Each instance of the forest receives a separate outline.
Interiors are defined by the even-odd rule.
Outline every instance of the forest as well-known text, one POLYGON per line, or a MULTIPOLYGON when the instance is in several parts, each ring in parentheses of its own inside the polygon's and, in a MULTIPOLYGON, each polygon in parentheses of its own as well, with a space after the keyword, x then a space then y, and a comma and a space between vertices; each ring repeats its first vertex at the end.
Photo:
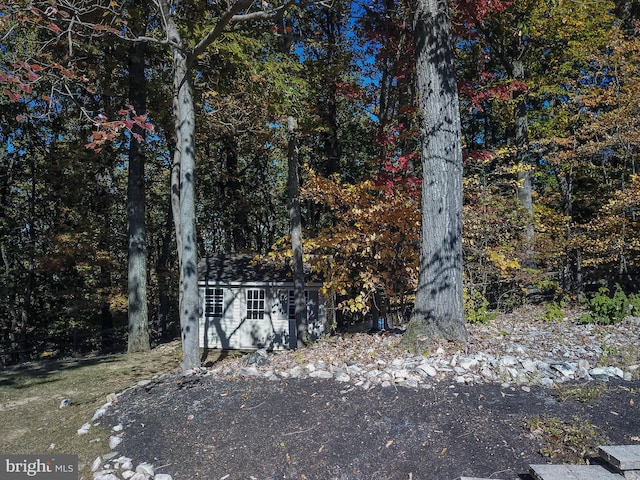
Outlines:
POLYGON ((424 184, 439 174, 425 153, 434 145, 434 118, 426 118, 420 99, 431 94, 421 81, 421 51, 431 52, 432 75, 446 82, 442 89, 455 93, 456 115, 442 114, 461 147, 461 302, 466 322, 488 322, 495 311, 508 311, 530 302, 543 303, 551 319, 567 305, 593 296, 631 296, 638 292, 640 179, 635 163, 640 147, 640 3, 635 0, 362 0, 186 1, 170 0, 0 0, 0 355, 3 364, 97 350, 141 350, 176 337, 197 314, 198 292, 194 278, 198 259, 216 253, 249 253, 274 258, 292 258, 291 204, 298 202, 304 258, 323 274, 325 290, 336 295, 337 329, 368 318, 380 304, 397 325, 410 320, 421 281, 421 251, 429 239, 431 215, 424 215, 425 194, 436 192, 424 184), (432 24, 420 19, 435 7, 432 24))

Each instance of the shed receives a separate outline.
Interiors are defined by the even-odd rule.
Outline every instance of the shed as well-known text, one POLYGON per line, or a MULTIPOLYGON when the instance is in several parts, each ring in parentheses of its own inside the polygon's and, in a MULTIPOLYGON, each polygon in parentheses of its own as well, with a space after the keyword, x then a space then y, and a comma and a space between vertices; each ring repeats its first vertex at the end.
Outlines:
MULTIPOLYGON (((198 268, 200 296, 202 304, 199 329, 200 348, 252 350, 263 348, 270 350, 281 350, 295 347, 297 342, 295 323, 295 311, 292 273, 289 265, 267 261, 251 255, 218 254, 202 259, 198 268)), ((307 304, 307 323, 311 338, 315 339, 324 333, 327 322, 326 300, 320 291, 322 283, 316 280, 307 281, 311 269, 305 264, 305 293, 307 304)))

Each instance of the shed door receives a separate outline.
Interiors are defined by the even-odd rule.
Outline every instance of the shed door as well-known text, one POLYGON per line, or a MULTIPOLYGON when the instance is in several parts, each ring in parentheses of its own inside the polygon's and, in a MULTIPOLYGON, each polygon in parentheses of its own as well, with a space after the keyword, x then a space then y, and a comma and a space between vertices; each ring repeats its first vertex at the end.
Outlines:
POLYGON ((273 331, 267 309, 268 307, 266 289, 251 288, 246 290, 246 318, 242 327, 243 333, 242 337, 243 348, 264 348, 269 345, 269 341, 273 331))

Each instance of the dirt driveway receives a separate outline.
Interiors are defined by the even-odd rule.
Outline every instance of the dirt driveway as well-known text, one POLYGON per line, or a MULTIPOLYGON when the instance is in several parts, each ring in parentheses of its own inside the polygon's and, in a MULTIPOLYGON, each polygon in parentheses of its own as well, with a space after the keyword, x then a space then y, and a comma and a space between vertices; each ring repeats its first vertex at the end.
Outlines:
POLYGON ((282 381, 254 380, 223 381, 209 376, 172 377, 127 391, 107 418, 111 424, 124 424, 124 440, 118 451, 136 460, 154 463, 158 473, 170 473, 175 480, 239 480, 258 479, 357 480, 458 479, 461 475, 505 479, 526 478, 529 463, 562 463, 563 455, 577 455, 602 443, 638 443, 640 434, 640 382, 608 383, 596 400, 582 402, 572 398, 560 400, 553 389, 538 387, 503 387, 498 384, 467 385, 435 384, 430 389, 377 388, 368 391, 329 380, 302 379, 282 381), (553 459, 540 455, 539 451, 554 452, 553 459))

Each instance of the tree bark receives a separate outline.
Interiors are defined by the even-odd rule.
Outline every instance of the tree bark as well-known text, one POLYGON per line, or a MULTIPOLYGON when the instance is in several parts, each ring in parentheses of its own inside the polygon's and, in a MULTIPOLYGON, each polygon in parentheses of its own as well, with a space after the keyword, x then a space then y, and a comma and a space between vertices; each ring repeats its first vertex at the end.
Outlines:
POLYGON ((293 257, 293 271, 295 314, 295 343, 293 339, 294 335, 291 335, 290 348, 299 348, 308 345, 307 309, 305 297, 305 288, 301 215, 299 196, 297 141, 295 130, 298 122, 292 117, 288 117, 288 185, 290 232, 293 257))
MULTIPOLYGON (((145 158, 139 141, 133 134, 130 139, 129 154, 127 209, 128 219, 129 254, 128 267, 128 353, 150 350, 147 292, 147 255, 145 213, 145 158)), ((146 114, 145 44, 141 42, 132 45, 129 50, 129 100, 134 108, 136 115, 146 114)), ((136 35, 144 35, 147 14, 145 9, 132 15, 135 20, 132 28, 136 35)), ((144 130, 137 126, 132 131, 144 137, 144 130)))
MULTIPOLYGON (((525 249, 523 266, 527 268, 536 268, 535 253, 535 234, 533 210, 531 163, 529 151, 528 126, 525 92, 521 92, 515 97, 516 103, 514 111, 516 158, 516 163, 518 167, 518 178, 517 197, 525 212, 525 233, 524 237, 525 249)), ((520 58, 513 60, 513 77, 518 80, 524 80, 524 64, 520 58)))
POLYGON ((173 72, 174 117, 176 137, 176 148, 174 158, 174 168, 179 169, 179 185, 172 184, 172 195, 179 195, 178 211, 175 217, 179 231, 177 235, 179 257, 180 279, 180 314, 181 334, 183 351, 181 365, 184 370, 200 367, 198 330, 199 326, 200 308, 197 273, 197 243, 195 217, 195 115, 188 57, 181 47, 182 40, 178 29, 170 15, 166 15, 167 21, 166 27, 168 36, 172 44, 173 72))
POLYGON ((421 129, 423 178, 422 191, 422 216, 420 262, 420 269, 414 309, 403 342, 409 348, 422 349, 427 342, 434 339, 444 339, 454 341, 466 340, 468 336, 464 323, 462 288, 462 163, 461 130, 455 72, 453 60, 450 17, 447 0, 418 0, 415 18, 415 40, 421 129))

